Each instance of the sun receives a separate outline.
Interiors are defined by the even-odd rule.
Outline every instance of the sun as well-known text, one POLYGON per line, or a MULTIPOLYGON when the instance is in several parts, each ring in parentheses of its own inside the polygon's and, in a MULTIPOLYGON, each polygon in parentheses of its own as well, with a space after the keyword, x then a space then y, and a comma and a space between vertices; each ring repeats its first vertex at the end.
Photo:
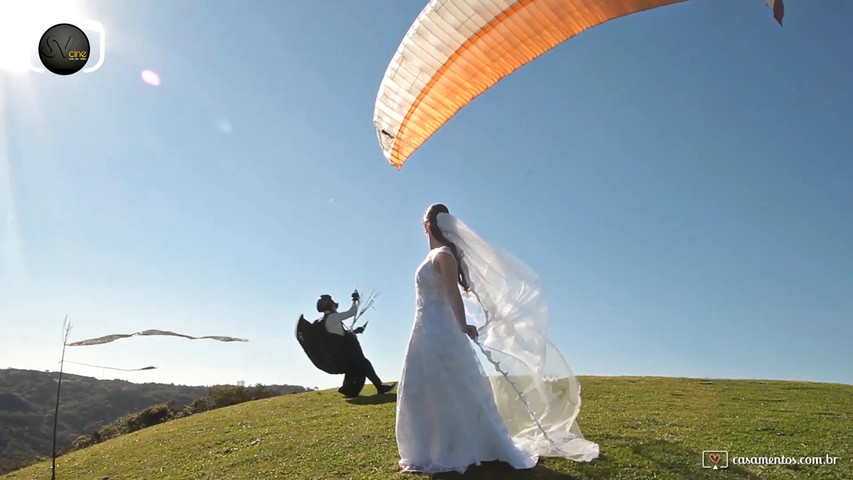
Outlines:
POLYGON ((37 60, 37 48, 40 37, 48 28, 58 23, 72 23, 83 18, 83 9, 79 1, 71 0, 4 0, 0 5, 0 71, 13 74, 20 74, 28 71, 32 63, 37 60))

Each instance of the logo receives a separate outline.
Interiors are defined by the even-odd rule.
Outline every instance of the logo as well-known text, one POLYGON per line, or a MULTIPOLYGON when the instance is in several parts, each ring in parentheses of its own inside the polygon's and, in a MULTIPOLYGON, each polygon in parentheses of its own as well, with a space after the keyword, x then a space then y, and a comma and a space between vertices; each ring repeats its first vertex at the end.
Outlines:
POLYGON ((90 55, 90 45, 88 36, 79 28, 71 24, 64 23, 51 26, 42 36, 39 42, 38 49, 39 57, 44 67, 53 73, 60 75, 69 75, 80 71, 86 64, 90 55))
POLYGON ((728 467, 728 451, 703 451, 702 464, 703 468, 708 468, 716 470, 728 467))

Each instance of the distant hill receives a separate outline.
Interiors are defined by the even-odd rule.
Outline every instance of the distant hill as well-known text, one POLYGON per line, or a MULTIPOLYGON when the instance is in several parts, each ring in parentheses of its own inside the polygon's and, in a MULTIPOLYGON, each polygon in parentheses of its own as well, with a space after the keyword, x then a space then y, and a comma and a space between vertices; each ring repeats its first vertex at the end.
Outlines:
MULTIPOLYGON (((537 480, 672 479, 744 480, 853 479, 853 463, 849 455, 853 429, 853 385, 800 382, 639 377, 581 377, 584 403, 578 420, 586 438, 600 444, 601 456, 587 464, 556 458, 545 458, 530 472, 516 472, 501 464, 485 463, 462 475, 438 475, 434 478, 480 480, 521 479, 537 480), (720 471, 702 467, 704 450, 727 450, 728 465, 720 471), (739 456, 756 459, 784 456, 795 463, 746 465, 736 460, 739 456)), ((57 479, 162 480, 182 479, 259 480, 347 479, 358 480, 426 480, 425 476, 395 473, 394 466, 398 456, 395 434, 396 393, 375 396, 375 389, 368 384, 360 397, 348 401, 332 389, 245 402, 145 428, 57 458, 57 479)), ((50 460, 1 476, 0 480, 50 479, 50 460)))
MULTIPOLYGON (((95 378, 63 373, 61 403, 57 433, 57 448, 62 449, 69 447, 78 436, 88 434, 122 416, 155 404, 173 401, 178 407, 190 404, 208 394, 208 387, 150 383, 140 384, 119 380, 99 380, 95 378)), ((0 475, 29 464, 40 457, 51 457, 53 421, 59 372, 47 372, 12 369, 0 369, 0 475)), ((270 385, 265 388, 284 394, 303 392, 311 390, 300 386, 284 385, 270 385)))

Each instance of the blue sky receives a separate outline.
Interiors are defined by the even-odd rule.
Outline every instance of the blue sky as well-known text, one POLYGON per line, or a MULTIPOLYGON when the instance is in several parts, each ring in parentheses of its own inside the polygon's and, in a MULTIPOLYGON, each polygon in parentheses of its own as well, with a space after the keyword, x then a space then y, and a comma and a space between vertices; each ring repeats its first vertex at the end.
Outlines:
POLYGON ((330 292, 344 304, 353 288, 382 292, 361 344, 383 380, 397 380, 414 314, 414 270, 428 251, 420 219, 428 204, 441 201, 489 241, 511 251, 538 272, 551 309, 550 333, 577 375, 643 375, 853 382, 853 253, 853 161, 853 64, 851 58, 853 5, 843 0, 789 1, 782 29, 762 2, 693 1, 619 19, 581 34, 516 72, 462 110, 398 171, 383 159, 372 125, 373 104, 385 67, 424 2, 328 1, 316 2, 78 2, 85 17, 101 21, 107 33, 104 67, 87 75, 3 74, 0 161, 2 268, 0 275, 0 367, 58 369, 62 319, 69 314, 73 340, 158 327, 194 335, 233 335, 251 340, 237 344, 166 338, 133 338, 95 347, 68 348, 68 361, 127 368, 155 365, 158 370, 126 373, 68 364, 67 371, 104 378, 197 384, 237 382, 335 387, 342 379, 315 370, 293 337, 298 315, 313 317, 316 296, 330 292), (155 88, 139 78, 145 69, 157 71, 163 83, 155 88))

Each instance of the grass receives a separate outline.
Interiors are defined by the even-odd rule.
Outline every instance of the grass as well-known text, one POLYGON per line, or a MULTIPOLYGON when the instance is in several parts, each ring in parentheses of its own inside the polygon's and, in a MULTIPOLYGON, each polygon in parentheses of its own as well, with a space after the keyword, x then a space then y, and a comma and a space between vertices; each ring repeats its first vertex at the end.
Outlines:
MULTIPOLYGON (((601 456, 589 464, 545 457, 532 471, 514 471, 500 463, 471 468, 465 475, 447 474, 436 478, 497 479, 770 479, 808 478, 853 479, 851 408, 853 404, 853 386, 802 382, 715 380, 644 377, 581 377, 583 403, 580 423, 586 437, 600 444, 601 456), (840 457, 835 465, 733 465, 732 457, 820 456, 840 457), (701 468, 702 450, 728 450, 729 468, 716 471, 701 468)), ((424 477, 394 472, 397 453, 394 432, 396 394, 377 395, 371 386, 366 386, 362 397, 348 401, 332 390, 302 393, 250 402, 184 418, 139 431, 58 458, 57 479, 125 480, 192 479, 199 480, 310 479, 415 479, 424 477)), ((50 479, 49 460, 4 476, 0 480, 50 479)))

